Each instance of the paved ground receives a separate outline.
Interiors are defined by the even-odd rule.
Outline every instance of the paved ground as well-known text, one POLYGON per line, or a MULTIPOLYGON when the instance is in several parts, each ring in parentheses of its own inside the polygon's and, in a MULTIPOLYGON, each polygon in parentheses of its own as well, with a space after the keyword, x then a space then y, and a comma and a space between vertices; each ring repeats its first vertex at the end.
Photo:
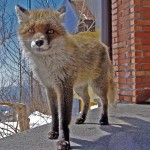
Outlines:
MULTIPOLYGON (((75 119, 73 119, 70 127, 71 131, 71 145, 73 150, 150 150, 150 105, 125 104, 118 104, 117 108, 110 108, 109 114, 110 118, 110 124, 112 125, 106 126, 101 126, 98 124, 100 111, 101 108, 96 109, 89 112, 88 118, 85 124, 81 125, 75 125, 74 123, 75 119)), ((34 129, 12 136, 5 138, 0 140, 0 150, 55 150, 55 142, 57 141, 52 141, 47 139, 47 133, 49 130, 49 125, 43 125, 45 126, 38 127, 34 129)))

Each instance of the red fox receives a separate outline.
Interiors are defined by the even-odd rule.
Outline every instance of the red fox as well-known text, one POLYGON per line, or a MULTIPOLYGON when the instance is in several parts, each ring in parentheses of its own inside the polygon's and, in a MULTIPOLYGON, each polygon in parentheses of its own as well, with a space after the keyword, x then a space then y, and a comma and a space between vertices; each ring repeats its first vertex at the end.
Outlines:
POLYGON ((85 121, 87 114, 89 106, 90 100, 88 92, 88 86, 91 86, 94 92, 101 98, 102 104, 102 113, 100 121, 101 125, 108 125, 108 103, 115 103, 116 99, 116 89, 114 81, 113 72, 113 68, 110 59, 107 46, 105 45, 96 38, 96 34, 92 33, 87 32, 74 35, 70 35, 65 29, 62 24, 65 13, 65 9, 63 8, 56 11, 48 9, 38 10, 33 10, 29 11, 25 9, 20 6, 16 6, 16 11, 18 19, 20 25, 18 31, 19 36, 21 44, 28 58, 31 63, 31 67, 35 75, 40 82, 45 86, 47 93, 48 100, 51 111, 52 117, 52 125, 51 130, 49 133, 49 139, 58 139, 57 145, 57 149, 62 150, 66 150, 70 148, 69 133, 69 126, 71 119, 72 106, 73 98, 73 90, 81 97, 84 103, 82 111, 80 117, 76 120, 76 124, 81 124, 85 121))

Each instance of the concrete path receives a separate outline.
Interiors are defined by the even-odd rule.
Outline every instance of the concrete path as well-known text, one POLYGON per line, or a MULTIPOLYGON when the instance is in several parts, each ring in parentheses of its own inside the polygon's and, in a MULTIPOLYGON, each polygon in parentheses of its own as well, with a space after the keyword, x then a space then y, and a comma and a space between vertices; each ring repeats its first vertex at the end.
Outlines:
MULTIPOLYGON (((100 117, 100 108, 90 111, 87 119, 84 125, 74 125, 75 119, 73 118, 70 126, 71 148, 74 150, 150 150, 150 105, 125 104, 118 104, 117 108, 110 108, 109 114, 110 118, 109 121, 111 125, 105 126, 101 126, 98 124, 100 117)), ((52 141, 47 138, 47 133, 50 125, 43 125, 45 126, 38 127, 31 130, 26 131, 19 134, 8 137, 0 140, 0 150, 55 150, 56 141, 52 141)))

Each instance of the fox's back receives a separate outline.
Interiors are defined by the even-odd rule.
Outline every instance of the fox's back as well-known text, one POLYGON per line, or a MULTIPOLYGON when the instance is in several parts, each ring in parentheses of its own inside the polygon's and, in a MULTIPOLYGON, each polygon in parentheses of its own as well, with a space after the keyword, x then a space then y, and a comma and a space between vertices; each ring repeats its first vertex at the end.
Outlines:
POLYGON ((93 79, 98 77, 102 69, 103 61, 102 63, 103 59, 107 58, 109 64, 109 61, 108 48, 103 44, 99 41, 99 36, 97 32, 83 32, 85 33, 81 33, 74 35, 69 35, 68 38, 72 40, 70 40, 72 46, 75 50, 73 52, 73 57, 75 57, 76 61, 76 63, 75 61, 78 70, 76 71, 78 72, 76 81, 77 83, 80 82, 86 81, 88 82, 93 79))

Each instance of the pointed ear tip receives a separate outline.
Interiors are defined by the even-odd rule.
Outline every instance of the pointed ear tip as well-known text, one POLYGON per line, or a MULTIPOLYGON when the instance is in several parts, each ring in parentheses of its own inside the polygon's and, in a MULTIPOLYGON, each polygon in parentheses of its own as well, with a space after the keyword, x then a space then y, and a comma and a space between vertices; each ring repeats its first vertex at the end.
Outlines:
POLYGON ((66 5, 63 5, 62 7, 58 9, 58 12, 62 13, 66 12, 66 5))
POLYGON ((20 6, 19 5, 15 5, 15 9, 17 12, 20 8, 20 6))
POLYGON ((26 9, 21 6, 17 4, 16 6, 15 4, 15 9, 17 10, 26 11, 26 9))
POLYGON ((65 5, 61 7, 64 8, 62 9, 66 10, 66 5, 65 5))
POLYGON ((64 11, 66 11, 67 7, 66 9, 66 5, 63 6, 64 11))
POLYGON ((15 5, 15 10, 18 10, 19 9, 18 5, 15 5))

